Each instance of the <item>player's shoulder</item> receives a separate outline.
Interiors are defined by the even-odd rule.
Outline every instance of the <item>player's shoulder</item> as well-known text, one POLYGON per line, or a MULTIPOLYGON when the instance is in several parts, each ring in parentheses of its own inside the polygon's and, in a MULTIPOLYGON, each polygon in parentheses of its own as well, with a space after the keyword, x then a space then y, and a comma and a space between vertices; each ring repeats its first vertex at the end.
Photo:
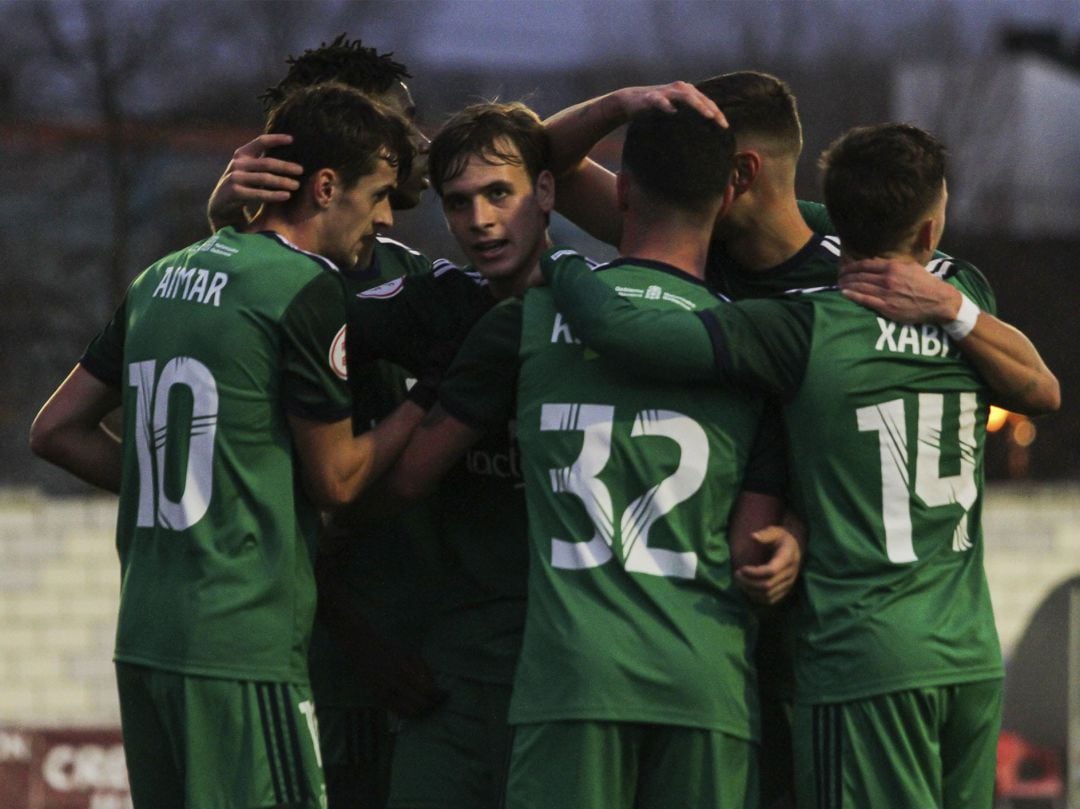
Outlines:
POLYGON ((991 286, 985 275, 971 263, 946 255, 938 255, 926 265, 929 272, 961 289, 981 308, 992 313, 996 312, 996 300, 991 286))
POLYGON ((385 236, 378 235, 375 242, 375 260, 385 275, 393 274, 392 270, 405 274, 429 271, 432 267, 432 263, 428 257, 421 252, 399 241, 385 236))

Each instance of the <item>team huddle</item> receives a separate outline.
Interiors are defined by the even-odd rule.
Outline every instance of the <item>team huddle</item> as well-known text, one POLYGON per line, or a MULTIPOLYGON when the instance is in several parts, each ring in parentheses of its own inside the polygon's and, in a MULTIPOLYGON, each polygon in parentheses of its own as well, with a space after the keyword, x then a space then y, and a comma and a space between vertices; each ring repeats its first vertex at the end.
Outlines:
POLYGON ((115 313, 35 419, 30 442, 36 453, 120 497, 117 540, 123 575, 115 657, 129 783, 135 807, 395 809, 851 809, 991 807, 1004 673, 982 560, 983 455, 989 403, 1034 415, 1060 407, 1059 385, 1025 335, 994 317, 995 297, 978 269, 938 251, 947 203, 945 149, 931 134, 904 123, 859 127, 841 135, 821 158, 824 205, 797 201, 794 181, 803 138, 794 96, 783 80, 753 71, 611 92, 542 119, 521 103, 476 103, 450 117, 429 143, 416 126, 405 66, 343 37, 291 60, 287 76, 266 94, 266 132, 237 151, 209 201, 212 236, 158 260, 135 279, 115 313), (395 211, 415 207, 430 183, 468 266, 437 260, 387 237, 395 211), (554 210, 618 249, 619 259, 600 266, 550 238, 554 210), (600 138, 627 125, 617 175, 587 157, 600 138), (122 407, 122 437, 101 425, 122 407))

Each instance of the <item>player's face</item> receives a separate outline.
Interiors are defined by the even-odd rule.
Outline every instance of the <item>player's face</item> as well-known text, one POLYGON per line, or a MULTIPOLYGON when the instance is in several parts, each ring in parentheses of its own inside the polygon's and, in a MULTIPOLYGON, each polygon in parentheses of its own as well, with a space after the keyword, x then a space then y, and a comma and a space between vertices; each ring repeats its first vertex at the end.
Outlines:
POLYGON ((428 170, 428 154, 431 142, 416 124, 416 106, 406 85, 400 82, 378 98, 379 100, 406 118, 411 124, 411 141, 416 151, 409 176, 401 182, 391 195, 391 207, 396 210, 408 210, 414 208, 420 203, 423 192, 429 187, 428 170))
POLYGON ((489 281, 513 285, 527 277, 547 245, 547 226, 554 199, 554 182, 549 172, 542 172, 534 185, 524 166, 505 162, 490 162, 477 155, 471 155, 462 173, 443 185, 442 199, 444 214, 452 234, 474 268, 489 281))
POLYGON ((392 226, 393 218, 388 198, 396 183, 397 171, 386 159, 378 159, 373 173, 363 176, 351 186, 340 189, 334 196, 328 208, 324 241, 322 252, 342 269, 365 265, 364 256, 369 262, 377 231, 392 226))

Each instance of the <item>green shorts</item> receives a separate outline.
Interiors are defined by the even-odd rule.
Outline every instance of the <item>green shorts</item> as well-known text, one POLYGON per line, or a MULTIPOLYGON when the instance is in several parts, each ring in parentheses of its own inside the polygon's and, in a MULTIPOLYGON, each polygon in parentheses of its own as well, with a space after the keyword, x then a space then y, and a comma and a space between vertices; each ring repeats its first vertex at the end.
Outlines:
POLYGON ((506 809, 669 809, 676 807, 709 807, 713 809, 758 809, 757 744, 716 731, 688 727, 635 723, 588 721, 563 721, 516 725, 507 791, 506 809))
POLYGON ((314 708, 308 685, 274 682, 234 681, 184 675, 118 662, 116 666, 125 754, 134 806, 158 809, 250 809, 281 806, 309 809, 325 809, 326 798, 319 756, 314 708))
POLYGON ((509 684, 486 683, 439 673, 435 683, 448 694, 447 701, 429 715, 416 719, 404 719, 395 741, 391 772, 389 809, 502 809, 511 737, 507 719, 511 688, 509 684))
POLYGON ((327 790, 329 809, 384 809, 388 797, 391 757, 394 735, 391 731, 387 710, 374 707, 348 707, 317 705, 320 748, 327 790))
POLYGON ((793 723, 797 800, 798 809, 847 809, 855 807, 910 807, 914 809, 988 809, 992 808, 997 742, 1001 724, 1002 690, 1001 679, 896 692, 841 704, 795 705, 793 723))

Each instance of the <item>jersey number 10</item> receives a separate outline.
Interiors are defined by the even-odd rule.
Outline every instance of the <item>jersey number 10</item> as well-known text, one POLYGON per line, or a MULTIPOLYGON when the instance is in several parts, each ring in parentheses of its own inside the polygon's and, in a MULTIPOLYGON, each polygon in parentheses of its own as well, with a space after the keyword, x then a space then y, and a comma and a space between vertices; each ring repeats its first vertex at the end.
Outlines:
POLYGON ((168 361, 156 378, 156 359, 129 364, 129 385, 135 389, 135 444, 139 473, 139 495, 136 525, 140 527, 160 527, 172 530, 185 530, 201 520, 209 506, 212 488, 214 447, 218 410, 218 392, 213 374, 204 364, 190 357, 177 357, 168 361), (175 385, 186 387, 193 399, 186 462, 184 469, 176 469, 177 461, 167 457, 170 395, 175 385), (166 470, 177 473, 183 484, 182 494, 175 500, 170 498, 165 489, 166 470))

